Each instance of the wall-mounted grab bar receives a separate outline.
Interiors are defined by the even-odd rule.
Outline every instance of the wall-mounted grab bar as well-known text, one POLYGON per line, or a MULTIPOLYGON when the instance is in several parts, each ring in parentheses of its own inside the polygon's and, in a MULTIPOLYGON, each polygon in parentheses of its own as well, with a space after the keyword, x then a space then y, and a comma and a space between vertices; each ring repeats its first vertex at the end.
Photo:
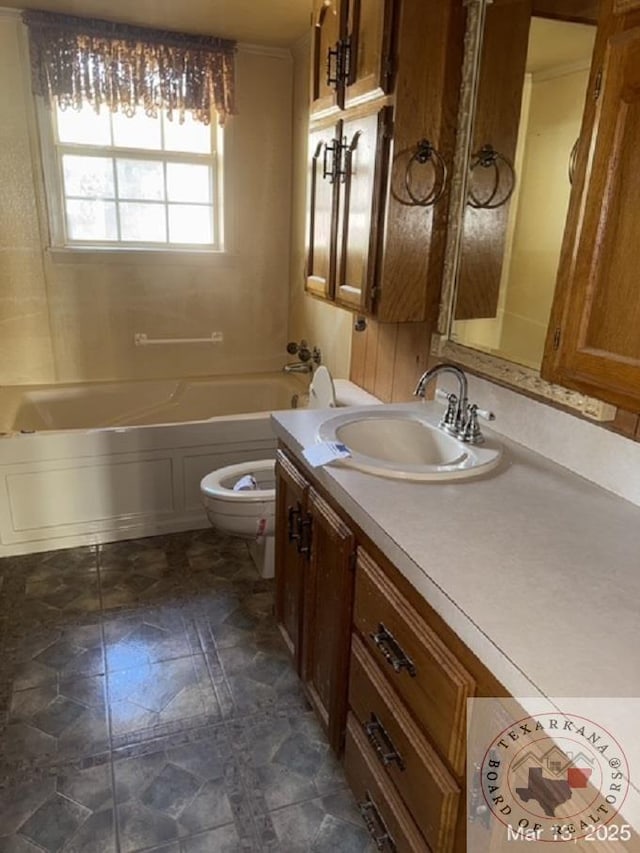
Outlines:
POLYGON ((197 338, 149 338, 146 333, 136 332, 134 335, 134 340, 135 346, 149 346, 162 345, 185 344, 200 344, 205 343, 209 344, 222 343, 224 339, 223 332, 212 332, 209 337, 197 338))

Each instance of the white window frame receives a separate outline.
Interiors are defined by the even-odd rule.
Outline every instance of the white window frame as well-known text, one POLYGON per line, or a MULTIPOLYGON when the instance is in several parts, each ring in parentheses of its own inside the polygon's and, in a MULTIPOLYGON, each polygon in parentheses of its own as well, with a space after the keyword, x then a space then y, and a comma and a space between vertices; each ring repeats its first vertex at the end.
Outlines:
MULTIPOLYGON (((129 256, 156 254, 164 255, 175 254, 199 256, 224 255, 226 248, 225 243, 224 132, 215 119, 209 124, 212 140, 212 154, 203 154, 136 148, 57 142, 55 129, 56 111, 46 107, 42 98, 36 97, 36 108, 40 137, 44 184, 49 224, 49 246, 54 253, 85 255, 97 252, 106 257, 129 256), (85 156, 117 157, 160 161, 165 164, 165 187, 166 183, 166 162, 205 164, 212 167, 213 244, 189 244, 125 241, 69 240, 66 229, 65 200, 62 167, 62 154, 75 154, 85 156)), ((168 202, 164 199, 165 214, 168 218, 168 202)), ((116 215, 119 219, 117 200, 116 215)))

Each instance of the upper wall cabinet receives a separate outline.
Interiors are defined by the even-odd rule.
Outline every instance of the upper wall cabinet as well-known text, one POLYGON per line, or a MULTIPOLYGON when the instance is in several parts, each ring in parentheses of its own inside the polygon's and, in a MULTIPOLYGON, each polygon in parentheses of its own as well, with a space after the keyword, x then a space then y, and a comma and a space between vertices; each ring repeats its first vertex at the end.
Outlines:
POLYGON ((393 0, 315 0, 312 16, 313 26, 311 75, 311 113, 317 114, 352 105, 360 100, 388 92, 392 81, 392 60, 393 0))
POLYGON ((330 2, 318 3, 314 12, 314 48, 308 182, 307 291, 383 322, 423 321, 432 317, 439 297, 444 256, 448 187, 454 145, 456 109, 459 93, 464 21, 463 5, 457 0, 346 0, 338 10, 330 2), (343 28, 338 47, 321 56, 323 40, 320 24, 332 12, 343 28), (335 61, 342 75, 332 100, 323 96, 318 81, 323 67, 334 80, 335 61), (335 135, 326 137, 330 126, 335 135))
POLYGON ((338 106, 343 93, 339 64, 341 60, 341 39, 344 27, 340 0, 314 0, 312 15, 312 51, 310 93, 310 104, 312 113, 322 112, 338 106))
POLYGON ((592 76, 592 97, 585 113, 582 135, 589 143, 580 146, 576 174, 578 196, 570 209, 542 375, 549 380, 585 392, 613 404, 640 412, 640 289, 637 282, 640 265, 640 219, 637 214, 637 200, 640 195, 640 4, 636 0, 607 0, 600 20, 592 76))

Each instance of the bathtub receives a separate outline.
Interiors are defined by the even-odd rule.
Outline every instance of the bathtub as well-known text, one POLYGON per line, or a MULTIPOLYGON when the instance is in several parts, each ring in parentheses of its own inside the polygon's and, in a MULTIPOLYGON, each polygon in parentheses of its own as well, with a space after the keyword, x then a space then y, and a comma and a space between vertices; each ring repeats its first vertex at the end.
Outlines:
POLYGON ((249 376, 217 377, 208 379, 96 383, 76 385, 0 387, 0 557, 150 535, 208 526, 200 501, 199 482, 206 473, 225 465, 273 456, 276 444, 269 425, 269 412, 290 407, 305 397, 309 377, 268 373, 249 376))
MULTIPOLYGON (((222 466, 274 456, 276 443, 268 419, 271 411, 305 405, 309 377, 276 373, 183 380, 159 380, 0 388, 0 557, 207 527, 208 523, 200 501, 199 482, 205 474, 222 466)), ((342 405, 376 403, 377 399, 346 380, 336 380, 337 401, 342 405)))

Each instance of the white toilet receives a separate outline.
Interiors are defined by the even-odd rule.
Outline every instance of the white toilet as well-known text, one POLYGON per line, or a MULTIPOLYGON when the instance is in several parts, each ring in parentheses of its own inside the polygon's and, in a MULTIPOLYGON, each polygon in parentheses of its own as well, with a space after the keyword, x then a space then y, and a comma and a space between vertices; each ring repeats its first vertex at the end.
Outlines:
MULTIPOLYGON (((275 459, 266 459, 227 466, 212 472, 203 478, 200 485, 202 500, 211 525, 222 532, 249 540, 249 550, 256 566, 262 577, 271 579, 274 575, 275 506, 275 459)), ((325 408, 336 406, 334 385, 328 370, 322 366, 317 369, 310 387, 309 408, 325 408)))

